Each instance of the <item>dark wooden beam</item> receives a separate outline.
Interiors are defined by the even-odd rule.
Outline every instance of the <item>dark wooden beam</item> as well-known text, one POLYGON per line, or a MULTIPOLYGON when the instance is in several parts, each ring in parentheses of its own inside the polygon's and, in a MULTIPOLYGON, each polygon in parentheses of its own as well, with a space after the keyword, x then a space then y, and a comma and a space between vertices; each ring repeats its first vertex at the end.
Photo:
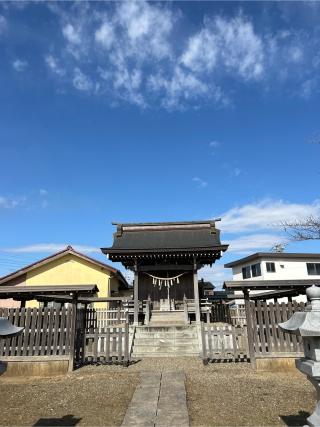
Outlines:
POLYGON ((193 261, 192 264, 183 264, 179 265, 175 264, 157 264, 141 266, 139 267, 139 271, 144 272, 151 271, 155 271, 178 270, 182 270, 193 271, 193 261))

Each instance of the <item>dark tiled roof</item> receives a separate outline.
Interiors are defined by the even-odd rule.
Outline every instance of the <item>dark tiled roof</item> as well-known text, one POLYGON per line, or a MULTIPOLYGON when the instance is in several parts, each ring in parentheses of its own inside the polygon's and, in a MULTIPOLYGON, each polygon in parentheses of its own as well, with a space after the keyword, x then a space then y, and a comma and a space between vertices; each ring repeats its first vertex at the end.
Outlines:
POLYGON ((175 251, 206 250, 226 250, 228 245, 221 245, 220 236, 220 231, 216 229, 213 221, 178 223, 163 223, 131 224, 118 224, 117 232, 114 235, 114 242, 112 248, 104 248, 101 250, 105 253, 147 252, 171 252, 175 251))

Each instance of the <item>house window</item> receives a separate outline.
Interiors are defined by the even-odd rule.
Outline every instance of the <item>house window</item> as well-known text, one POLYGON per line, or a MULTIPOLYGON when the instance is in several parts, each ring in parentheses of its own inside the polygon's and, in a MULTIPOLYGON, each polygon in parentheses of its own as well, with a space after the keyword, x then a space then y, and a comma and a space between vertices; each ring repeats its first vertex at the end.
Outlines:
POLYGON ((251 275, 250 266, 246 266, 248 267, 243 267, 242 269, 242 273, 243 279, 251 278, 251 275))
POLYGON ((251 265, 252 278, 253 277, 261 276, 261 268, 260 263, 256 263, 258 264, 251 265))
POLYGON ((320 263, 307 263, 307 267, 308 275, 320 275, 320 263))
POLYGON ((266 268, 267 272, 268 272, 272 273, 276 271, 275 267, 275 263, 273 262, 266 262, 266 268))

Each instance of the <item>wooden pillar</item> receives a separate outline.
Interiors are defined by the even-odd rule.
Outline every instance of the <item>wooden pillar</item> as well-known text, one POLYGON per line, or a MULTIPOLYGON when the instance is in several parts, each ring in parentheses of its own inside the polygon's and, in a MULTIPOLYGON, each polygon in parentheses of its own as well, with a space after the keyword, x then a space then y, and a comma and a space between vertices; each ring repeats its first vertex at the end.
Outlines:
POLYGON ((20 303, 20 308, 25 308, 26 304, 26 300, 21 300, 20 303))
POLYGON ((194 289, 194 302, 195 306, 196 322, 200 322, 201 319, 200 314, 200 306, 199 293, 198 278, 197 269, 196 258, 194 257, 193 277, 194 289))
POLYGON ((253 331, 253 325, 250 307, 249 292, 246 288, 244 291, 243 289, 244 296, 247 325, 247 330, 248 346, 250 361, 252 368, 254 369, 256 368, 256 364, 254 346, 254 335, 255 331, 253 331))
POLYGON ((139 312, 139 307, 138 288, 138 273, 137 260, 135 261, 134 278, 134 325, 138 326, 139 312))

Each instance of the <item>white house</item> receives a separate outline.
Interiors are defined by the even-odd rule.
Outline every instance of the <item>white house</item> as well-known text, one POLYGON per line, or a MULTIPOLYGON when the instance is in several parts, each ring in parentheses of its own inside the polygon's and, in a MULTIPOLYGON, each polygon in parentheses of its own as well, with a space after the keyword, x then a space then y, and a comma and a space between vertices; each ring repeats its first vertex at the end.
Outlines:
POLYGON ((259 252, 243 258, 236 260, 225 265, 226 268, 232 268, 233 280, 284 280, 315 279, 320 279, 320 254, 308 253, 275 253, 269 252, 267 253, 259 252))
MULTIPOLYGON (((281 285, 283 280, 283 288, 290 287, 290 281, 310 281, 310 286, 313 280, 317 281, 320 280, 320 254, 310 253, 280 253, 266 252, 268 253, 259 252, 232 262, 225 264, 225 268, 232 268, 233 281, 240 282, 265 281, 266 285, 270 281, 278 281, 281 285)), ((295 298, 298 301, 306 301, 305 294, 295 298)), ((286 298, 282 298, 279 302, 286 301, 286 298)), ((252 294, 260 292, 258 291, 252 291, 252 294)))

